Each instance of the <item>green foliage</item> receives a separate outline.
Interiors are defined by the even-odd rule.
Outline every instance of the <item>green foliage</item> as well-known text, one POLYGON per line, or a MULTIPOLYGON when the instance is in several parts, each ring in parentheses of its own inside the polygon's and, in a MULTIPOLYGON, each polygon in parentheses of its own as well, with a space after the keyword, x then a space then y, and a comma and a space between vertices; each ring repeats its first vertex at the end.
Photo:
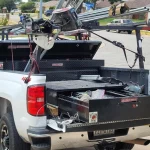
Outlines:
POLYGON ((4 17, 0 19, 0 25, 6 26, 8 23, 8 22, 7 18, 4 18, 4 17))
POLYGON ((35 3, 33 2, 27 2, 29 3, 22 4, 21 7, 20 7, 22 12, 25 13, 34 13, 35 11, 35 3))
POLYGON ((53 6, 50 6, 49 9, 55 9, 57 7, 53 6))
POLYGON ((55 9, 57 7, 55 6, 50 6, 49 9, 55 9))
POLYGON ((105 18, 107 19, 103 19, 99 20, 100 25, 106 25, 115 19, 113 18, 105 18))
POLYGON ((16 7, 14 1, 12 0, 0 0, 0 9, 4 8, 2 7, 7 7, 7 8, 10 13, 11 9, 14 9, 16 7))
POLYGON ((35 10, 35 13, 39 13, 39 10, 35 10))

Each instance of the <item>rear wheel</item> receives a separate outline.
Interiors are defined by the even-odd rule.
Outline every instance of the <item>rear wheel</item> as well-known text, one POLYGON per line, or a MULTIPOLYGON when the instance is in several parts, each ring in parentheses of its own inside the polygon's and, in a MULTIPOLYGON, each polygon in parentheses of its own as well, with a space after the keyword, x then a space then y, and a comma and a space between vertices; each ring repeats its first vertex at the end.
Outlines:
POLYGON ((118 142, 120 143, 116 143, 116 147, 115 150, 132 150, 134 146, 134 144, 126 143, 118 142))
POLYGON ((2 118, 0 122, 0 150, 30 150, 30 144, 26 143, 22 140, 18 134, 18 133, 15 126, 13 116, 11 113, 6 113, 8 114, 5 114, 2 118))

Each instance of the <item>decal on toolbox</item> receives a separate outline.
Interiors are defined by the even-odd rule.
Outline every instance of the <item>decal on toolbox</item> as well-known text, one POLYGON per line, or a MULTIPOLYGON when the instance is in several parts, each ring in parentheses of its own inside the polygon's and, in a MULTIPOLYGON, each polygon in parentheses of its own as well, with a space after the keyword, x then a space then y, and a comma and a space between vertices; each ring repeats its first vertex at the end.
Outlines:
POLYGON ((25 48, 26 49, 27 48, 28 50, 29 46, 30 45, 10 45, 9 44, 8 49, 14 49, 25 48))
POLYGON ((138 98, 124 98, 122 99, 121 100, 122 103, 134 102, 138 100, 138 98))
POLYGON ((89 112, 89 123, 94 123, 98 122, 98 112, 89 112))
POLYGON ((53 63, 52 66, 57 67, 62 67, 63 65, 63 63, 53 63))

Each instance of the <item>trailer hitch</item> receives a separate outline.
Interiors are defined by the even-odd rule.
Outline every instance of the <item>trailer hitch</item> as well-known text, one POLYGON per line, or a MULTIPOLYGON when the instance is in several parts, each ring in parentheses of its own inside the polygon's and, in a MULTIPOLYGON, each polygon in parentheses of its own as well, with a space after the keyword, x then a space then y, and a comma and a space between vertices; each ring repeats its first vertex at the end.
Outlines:
POLYGON ((115 150, 116 148, 116 143, 109 143, 105 141, 102 142, 104 143, 94 145, 95 150, 115 150))

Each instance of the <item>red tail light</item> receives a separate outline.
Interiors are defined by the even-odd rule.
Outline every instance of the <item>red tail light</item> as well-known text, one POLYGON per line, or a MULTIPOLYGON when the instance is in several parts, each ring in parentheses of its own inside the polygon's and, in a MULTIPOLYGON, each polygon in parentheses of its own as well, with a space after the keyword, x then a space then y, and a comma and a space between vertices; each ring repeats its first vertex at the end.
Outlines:
POLYGON ((45 89, 44 91, 45 87, 43 86, 30 86, 29 88, 28 86, 27 93, 27 106, 28 112, 30 115, 37 116, 41 116, 45 114, 45 110, 44 106, 45 102, 44 104, 45 98, 45 91, 44 93, 45 89))

